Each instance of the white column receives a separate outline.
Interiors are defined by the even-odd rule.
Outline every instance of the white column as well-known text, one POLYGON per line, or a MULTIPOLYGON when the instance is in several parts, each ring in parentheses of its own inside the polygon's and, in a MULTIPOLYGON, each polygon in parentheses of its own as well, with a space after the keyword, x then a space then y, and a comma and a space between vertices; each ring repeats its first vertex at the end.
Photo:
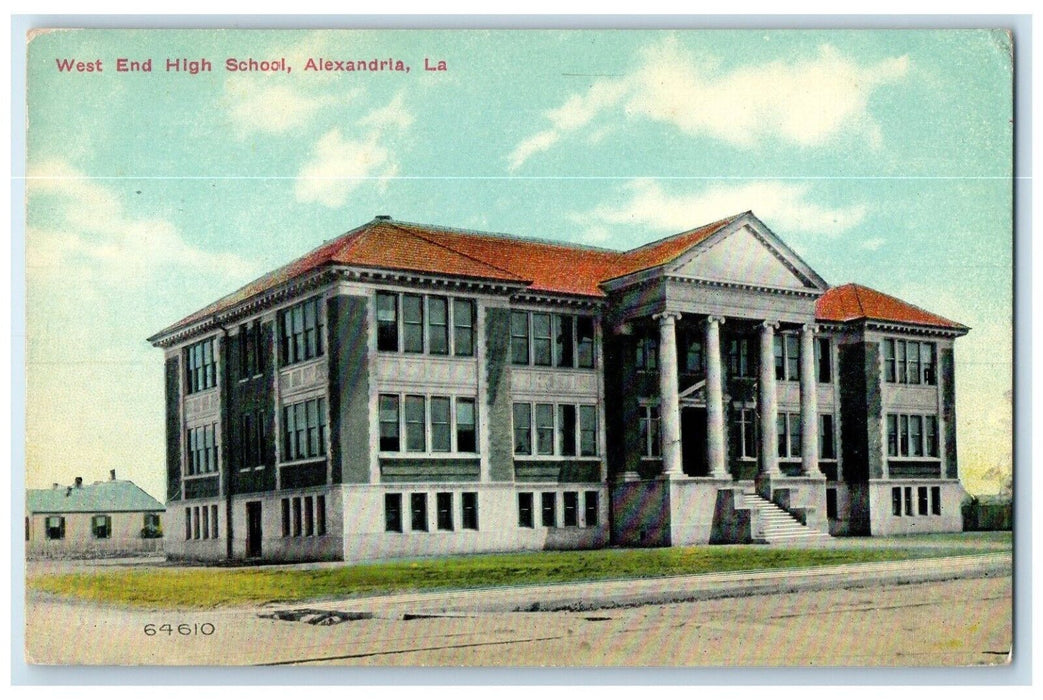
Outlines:
POLYGON ((704 353, 706 365, 706 374, 705 387, 707 419, 707 462, 711 476, 715 478, 729 478, 726 462, 724 405, 723 400, 723 379, 720 346, 720 326, 725 320, 720 317, 709 316, 706 320, 705 331, 704 353))
POLYGON ((681 450, 677 354, 676 347, 676 322, 682 315, 677 312, 667 311, 653 316, 659 323, 660 334, 659 347, 660 395, 661 400, 660 407, 664 473, 669 476, 679 476, 683 474, 681 450))
POLYGON ((802 472, 806 475, 819 476, 818 449, 818 418, 817 395, 814 356, 814 341, 816 326, 809 324, 802 325, 800 340, 800 379, 802 472))
POLYGON ((778 464, 777 407, 774 353, 774 332, 778 325, 775 321, 765 321, 761 324, 760 335, 759 383, 760 442, 759 450, 760 460, 760 473, 772 476, 781 476, 778 464))

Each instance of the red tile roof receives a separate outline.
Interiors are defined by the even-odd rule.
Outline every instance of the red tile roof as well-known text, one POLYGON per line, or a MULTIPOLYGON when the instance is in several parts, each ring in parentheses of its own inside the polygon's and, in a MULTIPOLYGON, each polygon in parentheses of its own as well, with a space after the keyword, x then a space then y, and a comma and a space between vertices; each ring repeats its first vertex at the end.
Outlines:
POLYGON ((830 289, 817 300, 816 316, 819 320, 841 322, 862 319, 884 321, 949 328, 959 330, 967 330, 966 326, 929 312, 918 307, 870 288, 852 283, 830 289))

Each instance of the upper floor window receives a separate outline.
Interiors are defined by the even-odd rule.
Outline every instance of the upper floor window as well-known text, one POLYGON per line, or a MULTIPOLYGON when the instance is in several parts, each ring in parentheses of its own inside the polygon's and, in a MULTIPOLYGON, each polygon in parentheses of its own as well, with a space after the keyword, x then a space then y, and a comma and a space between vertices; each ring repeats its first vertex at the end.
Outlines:
POLYGON ((819 419, 819 455, 822 460, 831 460, 836 459, 835 435, 833 418, 833 414, 820 414, 819 419))
POLYGON ((187 463, 187 475, 190 476, 216 472, 218 467, 217 423, 187 429, 188 456, 187 463))
POLYGON ((381 394, 379 398, 380 452, 450 453, 478 453, 476 402, 474 398, 437 396, 381 394), (405 438, 403 451, 403 433, 405 438))
POLYGON ((594 323, 591 317, 523 311, 511 311, 511 364, 524 365, 594 368, 594 323))
POLYGON ((378 292, 376 309, 377 325, 377 346, 379 351, 420 354, 468 356, 474 356, 475 305, 473 300, 430 295, 390 292, 378 292))
POLYGON ((787 381, 798 381, 800 377, 800 368, 799 337, 793 333, 775 334, 774 339, 775 373, 776 380, 787 381))
POLYGON ((324 398, 315 398, 283 407, 283 448, 282 461, 289 461, 326 456, 326 404, 324 398))
POLYGON ((753 352, 753 342, 751 338, 745 337, 738 337, 729 339, 728 348, 728 367, 730 376, 747 378, 755 376, 757 367, 753 352))
POLYGON ((938 425, 937 416, 931 415, 899 414, 887 414, 886 420, 888 447, 888 455, 892 457, 924 457, 937 458, 939 454, 938 425))
POLYGON ((889 383, 935 385, 937 381, 935 343, 888 338, 883 340, 883 346, 885 381, 889 383))
POLYGON ((514 429, 514 451, 516 455, 596 456, 598 451, 597 444, 597 408, 592 405, 555 404, 549 403, 515 403, 513 407, 514 429))
POLYGON ((190 394, 216 387, 216 355, 214 349, 214 340, 210 338, 186 347, 185 352, 186 380, 186 393, 190 394))
POLYGON ((260 410, 243 412, 240 418, 240 450, 241 460, 240 468, 250 468, 263 465, 265 461, 264 448, 266 431, 265 426, 265 412, 260 410))
POLYGON ((239 356, 239 377, 243 379, 264 373, 266 355, 263 349, 262 325, 258 320, 250 324, 241 324, 239 328, 238 342, 239 356))
POLYGON ((642 456, 657 458, 661 456, 661 443, 660 410, 658 406, 640 406, 639 430, 642 452, 642 456))
POLYGON ((320 356, 324 354, 324 322, 321 308, 322 298, 316 297, 299 303, 279 313, 279 326, 281 330, 281 360, 283 367, 320 356))
POLYGON ((635 350, 635 363, 637 371, 655 372, 658 368, 658 342, 656 338, 651 336, 643 336, 638 338, 635 350))
POLYGON ((832 380, 832 346, 830 338, 826 337, 815 337, 815 363, 817 379, 818 383, 830 383, 832 380))
POLYGON ((802 438, 800 413, 779 412, 777 416, 778 458, 801 458, 801 442, 802 438))
POLYGON ((694 374, 702 372, 704 363, 703 350, 703 344, 698 332, 693 329, 682 329, 678 334, 680 346, 679 349, 680 361, 683 372, 694 374))

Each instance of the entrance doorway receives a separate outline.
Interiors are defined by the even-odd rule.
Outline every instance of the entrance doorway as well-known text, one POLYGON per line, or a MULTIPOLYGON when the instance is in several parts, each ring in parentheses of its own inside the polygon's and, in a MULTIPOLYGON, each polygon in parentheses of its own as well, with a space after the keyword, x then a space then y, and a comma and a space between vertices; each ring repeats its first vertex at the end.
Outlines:
POLYGON ((684 473, 689 476, 708 476, 708 471, 706 438, 707 440, 707 422, 706 409, 702 407, 682 407, 681 414, 682 464, 684 473))
POLYGON ((261 548, 262 536, 261 502, 255 501, 246 503, 247 528, 246 547, 246 558, 260 558, 262 555, 262 546, 261 548))

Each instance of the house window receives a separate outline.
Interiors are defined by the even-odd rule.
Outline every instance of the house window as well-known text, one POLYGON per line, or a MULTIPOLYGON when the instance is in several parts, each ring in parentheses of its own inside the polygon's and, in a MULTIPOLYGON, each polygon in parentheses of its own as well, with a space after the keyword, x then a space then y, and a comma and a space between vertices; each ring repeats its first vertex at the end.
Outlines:
POLYGON ((799 381, 799 337, 791 332, 774 335, 775 374, 776 380, 787 381, 799 381))
POLYGON ((240 421, 241 468, 249 468, 263 465, 265 461, 264 453, 265 437, 265 415, 263 411, 253 411, 242 414, 240 421))
POLYGON ((282 535, 283 537, 287 537, 291 535, 290 516, 290 503, 289 498, 281 498, 281 513, 282 535))
POLYGON ((428 531, 427 502, 427 493, 413 493, 410 498, 411 506, 411 529, 414 531, 428 531))
POLYGON ((942 515, 942 507, 940 491, 940 487, 934 485, 931 489, 931 511, 932 515, 942 515))
POLYGON ((218 467, 218 446, 216 442, 216 424, 188 428, 187 435, 188 448, 187 463, 187 475, 191 476, 216 472, 218 467))
POLYGON ((537 454, 542 455, 554 455, 554 404, 535 404, 536 428, 536 434, 537 454))
POLYGON ((325 456, 326 452, 326 407, 324 398, 316 398, 283 407, 283 462, 325 456))
POLYGON ((200 539, 201 535, 200 520, 200 511, 199 507, 192 507, 193 539, 200 539))
POLYGON ((462 528, 468 530, 478 530, 478 498, 476 492, 464 492, 461 494, 462 506, 462 528))
POLYGON ((111 529, 111 516, 103 514, 92 516, 91 523, 91 529, 93 538, 98 539, 110 539, 112 534, 111 529))
POLYGON ((190 394, 206 390, 216 386, 216 355, 214 349, 214 342, 213 338, 201 341, 189 346, 185 350, 186 382, 186 393, 190 394))
POLYGON ((830 383, 832 380, 832 356, 831 339, 827 337, 815 337, 815 361, 817 381, 820 383, 830 383))
POLYGON ((477 426, 475 404, 475 400, 468 398, 456 398, 456 420, 457 452, 477 453, 477 426))
POLYGON ((594 322, 594 318, 587 316, 578 316, 576 320, 577 354, 577 366, 581 368, 593 368, 595 365, 594 352, 594 341, 595 337, 594 322))
POLYGON ((888 338, 883 340, 883 348, 885 381, 891 383, 937 385, 935 343, 888 338))
POLYGON ((406 452, 426 452, 425 423, 425 397, 408 395, 405 398, 404 412, 405 418, 406 452))
POLYGON ((301 500, 298 496, 291 499, 292 513, 292 536, 299 537, 302 531, 302 515, 301 500))
POLYGON ((833 419, 833 414, 820 414, 819 419, 819 454, 821 459, 828 460, 836 459, 835 437, 833 419))
POLYGON ((311 496, 305 496, 303 503, 304 524, 303 533, 306 536, 314 536, 314 498, 311 496))
POLYGON ((913 515, 912 487, 904 487, 903 491, 904 495, 905 515, 909 516, 913 515))
POLYGON ((402 532, 402 494, 385 494, 385 530, 388 532, 402 532))
POLYGON ((895 516, 902 516, 902 491, 901 487, 892 487, 892 514, 895 516))
POLYGON ((431 420, 431 448, 433 452, 451 452, 452 433, 451 426, 450 399, 446 397, 432 397, 430 402, 431 420))
POLYGON ((555 347, 555 365, 559 367, 573 367, 575 363, 575 317, 570 315, 553 315, 555 347))
POLYGON ((47 540, 63 540, 65 537, 65 518, 62 516, 48 516, 45 520, 45 536, 47 540))
POLYGON ((201 518, 202 530, 201 539, 210 539, 209 514, 209 508, 205 505, 201 507, 201 518))
POLYGON ((403 320, 403 348, 405 353, 423 353, 424 349, 423 332, 424 317, 423 310, 423 297, 419 295, 405 294, 402 296, 403 320))
POLYGON ((586 491, 584 494, 584 522, 587 527, 594 527, 598 525, 599 521, 598 492, 594 491, 586 491))
POLYGON ((928 515, 929 506, 928 505, 928 488, 925 486, 920 486, 917 489, 918 511, 917 509, 918 515, 924 516, 928 515))
POLYGON ((642 336, 637 341, 636 347, 635 364, 637 371, 653 372, 657 371, 658 365, 658 346, 657 339, 652 336, 642 336))
POLYGON ((593 456, 597 455, 597 411, 596 406, 588 405, 579 405, 580 431, 580 456, 593 456))
POLYGON ((474 339, 475 309, 473 300, 453 299, 454 348, 454 355, 459 356, 474 356, 474 339))
POLYGON ((450 531, 454 530, 453 515, 453 494, 448 492, 436 493, 437 527, 440 530, 450 531))
POLYGON ((249 324, 241 324, 239 328, 238 344, 239 352, 239 379, 245 379, 262 374, 265 370, 265 356, 262 339, 262 327, 259 321, 255 321, 249 324))
POLYGON ((531 421, 531 405, 527 403, 514 403, 513 409, 514 453, 517 455, 530 455, 532 452, 531 442, 532 438, 531 421))
POLYGON ((569 491, 563 493, 563 525, 566 527, 573 527, 578 526, 578 492, 573 492, 569 491))
POLYGON ((525 312, 513 311, 511 314, 511 342, 512 364, 521 365, 529 365, 529 315, 525 312))
POLYGON ((888 455, 892 457, 924 457, 939 458, 937 417, 932 415, 887 414, 886 418, 888 449, 888 455))
POLYGON ((399 398, 395 395, 380 395, 379 400, 380 448, 381 452, 396 452, 400 450, 399 407, 399 398))
POLYGON ((322 301, 321 297, 314 297, 279 312, 279 325, 281 329, 281 359, 283 367, 324 355, 324 323, 321 307, 322 301))
POLYGON ((558 454, 565 456, 576 456, 576 406, 567 404, 559 404, 558 409, 558 454))
POLYGON ((376 297, 377 345, 379 351, 397 352, 399 339, 398 324, 398 294, 383 292, 378 292, 376 297))
POLYGON ((752 341, 748 336, 729 339, 728 350, 728 363, 730 377, 751 378, 755 376, 757 366, 752 351, 752 341))
POLYGON ((545 492, 541 494, 541 525, 545 527, 556 527, 556 494, 552 492, 545 492))
POLYGON ((326 521, 326 512, 325 495, 317 495, 315 501, 315 512, 316 534, 320 536, 327 534, 326 521))
POLYGON ((428 349, 430 354, 449 355, 449 311, 448 300, 444 297, 428 296, 427 300, 428 304, 427 327, 428 349))
POLYGON ((161 517, 159 513, 145 513, 144 518, 142 536, 145 538, 157 538, 162 536, 161 517))
POLYGON ((801 427, 800 414, 779 412, 777 416, 778 448, 778 457, 783 458, 801 458, 801 427))
POLYGON ((551 315, 543 313, 532 313, 532 346, 533 364, 540 366, 550 366, 552 362, 552 348, 551 315))
POLYGON ((698 333, 693 329, 680 329, 679 338, 682 352, 680 354, 682 362, 682 371, 687 373, 694 374, 702 373, 704 364, 703 349, 703 345, 698 333))
POLYGON ((192 508, 188 506, 185 510, 185 540, 187 541, 192 539, 192 508))
POLYGON ((640 406, 639 426, 643 457, 659 458, 661 454, 660 411, 658 406, 640 406))
POLYGON ((753 408, 741 408, 736 411, 735 420, 732 424, 732 453, 734 457, 741 459, 755 459, 757 455, 756 426, 756 416, 753 408))
POLYGON ((519 527, 530 528, 534 528, 533 505, 533 494, 530 492, 520 492, 518 495, 518 521, 519 527))

